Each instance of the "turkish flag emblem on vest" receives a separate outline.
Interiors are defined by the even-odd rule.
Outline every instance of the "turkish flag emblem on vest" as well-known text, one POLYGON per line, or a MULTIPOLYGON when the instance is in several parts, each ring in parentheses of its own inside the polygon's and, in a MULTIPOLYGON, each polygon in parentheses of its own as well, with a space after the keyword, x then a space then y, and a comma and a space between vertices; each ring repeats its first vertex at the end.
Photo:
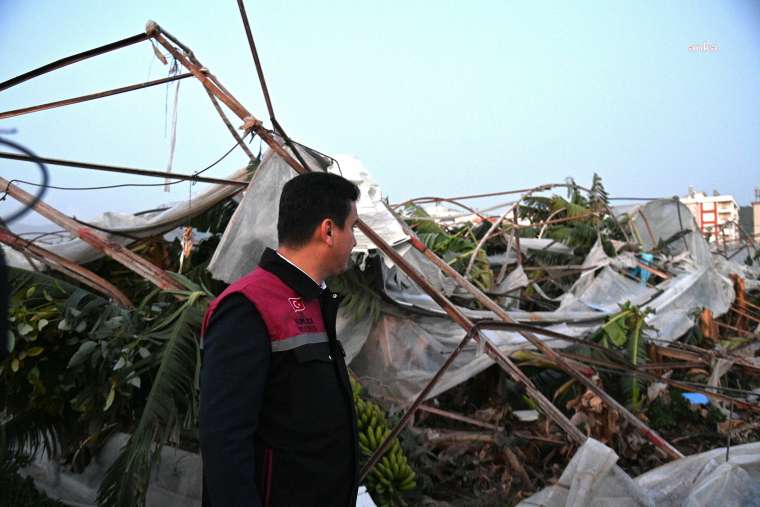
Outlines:
POLYGON ((298 297, 299 298, 288 298, 288 300, 291 306, 295 312, 300 312, 305 310, 306 308, 302 298, 298 297))

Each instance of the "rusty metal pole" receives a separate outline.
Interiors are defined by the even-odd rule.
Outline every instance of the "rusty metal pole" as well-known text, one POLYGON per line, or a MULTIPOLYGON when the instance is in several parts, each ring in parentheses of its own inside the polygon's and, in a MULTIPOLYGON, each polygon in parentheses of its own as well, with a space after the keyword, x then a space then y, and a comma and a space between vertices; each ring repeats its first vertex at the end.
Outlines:
POLYGON ((275 117, 271 100, 262 69, 256 48, 243 0, 237 0, 238 5, 240 12, 246 35, 257 72, 262 90, 270 117, 273 122, 275 117))
POLYGON ((248 185, 248 181, 240 181, 229 179, 206 177, 205 176, 180 174, 161 171, 142 169, 122 167, 67 160, 42 157, 37 157, 33 158, 27 155, 5 152, 0 152, 0 159, 5 159, 29 162, 34 162, 39 161, 45 164, 76 168, 118 173, 163 178, 169 178, 177 180, 182 180, 223 185, 230 185, 237 186, 242 188, 248 185))
POLYGON ((515 228, 514 232, 516 257, 518 266, 522 266, 522 254, 520 242, 519 227, 519 216, 518 212, 519 202, 514 209, 514 222, 513 227, 515 228))
POLYGON ((0 228, 0 241, 20 252, 29 254, 48 266, 94 289, 112 299, 127 309, 133 309, 134 305, 125 294, 109 282, 93 272, 67 259, 45 249, 16 235, 7 229, 0 228))
POLYGON ((52 102, 3 112, 0 112, 0 120, 31 113, 94 100, 142 89, 158 85, 191 77, 192 73, 185 73, 180 75, 159 79, 118 88, 105 91, 67 99, 52 102))
POLYGON ((268 129, 263 127, 262 121, 256 118, 241 104, 232 96, 228 94, 216 83, 207 76, 208 71, 190 60, 173 46, 162 35, 161 29, 156 23, 149 23, 146 29, 148 35, 161 45, 199 80, 204 87, 223 103, 244 122, 243 129, 245 133, 252 131, 258 135, 271 149, 296 171, 300 173, 307 170, 276 141, 268 129))
POLYGON ((245 143, 242 137, 238 133, 232 125, 221 107, 216 97, 207 89, 206 90, 207 94, 218 114, 232 136, 251 161, 255 161, 256 158, 245 143))
POLYGON ((79 223, 42 201, 34 202, 34 197, 20 188, 0 176, 0 188, 15 199, 26 205, 32 205, 35 211, 83 240, 95 248, 104 253, 163 290, 185 290, 182 286, 161 269, 119 244, 111 242, 108 238, 98 231, 79 223))
POLYGON ((0 83, 0 91, 14 86, 33 78, 74 63, 102 54, 131 45, 144 41, 148 38, 147 34, 141 32, 140 34, 89 50, 58 60, 0 83))

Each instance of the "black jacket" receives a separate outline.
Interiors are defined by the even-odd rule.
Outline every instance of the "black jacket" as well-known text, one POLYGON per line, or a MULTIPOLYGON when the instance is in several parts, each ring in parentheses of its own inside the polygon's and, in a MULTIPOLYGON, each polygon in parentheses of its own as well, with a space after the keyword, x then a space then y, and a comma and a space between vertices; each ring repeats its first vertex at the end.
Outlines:
POLYGON ((259 266, 275 276, 307 302, 318 300, 328 339, 326 343, 307 344, 290 350, 273 352, 268 329, 260 309, 241 292, 223 293, 214 304, 203 339, 203 359, 201 377, 200 439, 204 470, 204 507, 313 506, 353 507, 356 503, 358 450, 356 418, 343 349, 336 337, 335 324, 340 297, 328 290, 323 290, 310 278, 271 250, 266 249, 259 266))

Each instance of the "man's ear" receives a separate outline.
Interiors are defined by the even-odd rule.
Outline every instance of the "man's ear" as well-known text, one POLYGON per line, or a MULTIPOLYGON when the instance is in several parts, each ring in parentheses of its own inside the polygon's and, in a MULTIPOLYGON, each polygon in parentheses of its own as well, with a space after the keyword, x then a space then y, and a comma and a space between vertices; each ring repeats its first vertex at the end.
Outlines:
POLYGON ((319 235, 321 240, 329 246, 333 246, 334 240, 335 224, 332 219, 326 218, 320 223, 319 230, 319 235))

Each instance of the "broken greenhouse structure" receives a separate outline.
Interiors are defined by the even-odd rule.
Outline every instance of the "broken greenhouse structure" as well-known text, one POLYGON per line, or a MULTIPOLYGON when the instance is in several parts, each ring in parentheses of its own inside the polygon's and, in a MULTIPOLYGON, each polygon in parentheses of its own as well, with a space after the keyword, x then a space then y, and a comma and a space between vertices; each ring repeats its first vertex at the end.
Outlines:
MULTIPOLYGON (((521 496, 551 481, 531 459, 549 445, 556 459, 595 438, 610 446, 645 449, 657 458, 639 465, 648 469, 666 459, 683 459, 684 453, 650 425, 644 409, 685 392, 709 399, 709 410, 698 404, 697 417, 715 417, 724 435, 756 436, 757 424, 758 325, 759 321, 757 250, 748 245, 747 264, 712 252, 685 207, 676 200, 658 200, 626 207, 611 207, 599 179, 588 191, 571 182, 500 194, 513 200, 498 207, 498 217, 461 203, 474 197, 447 200, 465 210, 469 220, 435 219, 421 203, 431 198, 390 206, 363 165, 355 157, 326 157, 289 139, 281 128, 269 131, 243 107, 183 45, 152 22, 132 43, 152 38, 204 85, 216 107, 220 101, 244 122, 242 137, 258 135, 271 150, 234 175, 190 201, 141 215, 107 213, 89 225, 74 221, 39 201, 34 209, 71 233, 60 241, 31 243, 6 230, 0 236, 11 265, 29 271, 49 266, 127 309, 137 308, 144 320, 154 319, 180 301, 174 321, 148 330, 145 340, 107 355, 105 343, 116 328, 98 328, 101 337, 75 343, 66 366, 79 367, 99 345, 115 373, 98 401, 110 408, 117 399, 125 410, 144 382, 153 386, 138 417, 131 416, 135 431, 161 427, 160 432, 144 441, 130 436, 112 465, 131 456, 135 464, 148 458, 154 437, 160 442, 180 443, 180 416, 192 422, 193 400, 168 416, 150 405, 166 361, 198 363, 192 330, 208 296, 253 268, 264 247, 276 247, 277 204, 283 184, 299 172, 318 169, 337 172, 357 183, 362 191, 358 209, 361 220, 354 268, 331 282, 350 297, 340 313, 338 332, 357 380, 371 397, 402 415, 367 454, 362 476, 366 478, 399 436, 419 441, 445 456, 454 446, 469 455, 482 454, 484 445, 502 451, 500 475, 487 483, 500 483, 497 494, 521 496), (131 278, 146 280, 160 289, 162 300, 131 283, 113 281, 114 269, 93 266, 103 254, 129 269, 131 278), (462 411, 454 399, 495 364, 497 380, 485 389, 483 406, 467 400, 462 411), (184 225, 178 266, 163 235, 184 225), (550 391, 525 372, 532 368, 552 372, 550 391), (193 242, 193 221, 200 221, 214 243, 193 242), (169 360, 160 342, 177 346, 169 360), (444 420, 455 426, 431 427, 427 423, 444 420), (480 432, 462 431, 458 425, 479 428, 480 432), (203 262, 193 260, 203 248, 203 262), (552 193, 567 191, 567 199, 552 193), (153 369, 140 369, 151 360, 153 369)), ((130 465, 136 468, 105 468, 80 491, 82 504, 92 504, 97 488, 99 503, 110 504, 126 491, 147 491, 146 464, 130 465), (117 471, 137 474, 133 484, 118 483, 117 471)), ((3 374, 33 373, 40 351, 23 337, 46 333, 39 319, 32 321, 38 329, 22 334, 3 374)), ((79 446, 96 452, 120 422, 108 417, 79 446)), ((193 388, 194 369, 163 397, 181 396, 193 388)), ((2 180, 10 197, 32 204, 33 198, 17 186, 2 180)), ((56 317, 60 331, 66 332, 68 313, 56 317)), ((27 279, 22 286, 31 299, 35 292, 27 279)), ((47 490, 59 493, 60 479, 47 490)), ((183 493, 197 502, 197 491, 183 493)), ((130 318, 115 311, 113 319, 130 318)), ((76 484, 76 473, 64 472, 76 484)))

